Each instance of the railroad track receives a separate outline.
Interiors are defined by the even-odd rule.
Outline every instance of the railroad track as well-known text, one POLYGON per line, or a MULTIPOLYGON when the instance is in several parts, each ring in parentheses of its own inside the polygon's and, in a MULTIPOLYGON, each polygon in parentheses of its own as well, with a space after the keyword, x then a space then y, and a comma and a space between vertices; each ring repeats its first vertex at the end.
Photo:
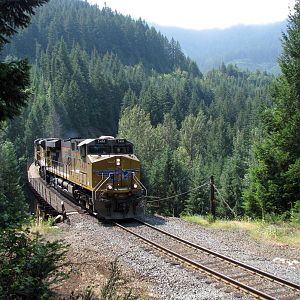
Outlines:
POLYGON ((222 281, 259 299, 272 299, 289 300, 300 299, 300 286, 294 283, 285 280, 225 256, 195 244, 176 236, 162 230, 149 224, 139 220, 134 220, 134 223, 130 223, 125 225, 115 222, 114 224, 123 230, 127 231, 148 244, 162 252, 175 258, 176 260, 193 268, 204 272, 222 281))
POLYGON ((55 216, 61 213, 61 203, 63 200, 67 214, 72 214, 77 213, 81 214, 85 211, 66 194, 62 194, 57 190, 49 186, 39 175, 37 167, 32 163, 28 170, 28 186, 32 193, 35 198, 38 202, 48 214, 55 216))

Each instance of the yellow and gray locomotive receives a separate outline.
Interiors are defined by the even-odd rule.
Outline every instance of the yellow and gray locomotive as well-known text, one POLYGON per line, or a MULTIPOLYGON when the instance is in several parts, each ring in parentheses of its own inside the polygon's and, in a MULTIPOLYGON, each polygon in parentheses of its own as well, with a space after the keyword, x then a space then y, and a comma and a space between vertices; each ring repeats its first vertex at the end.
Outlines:
POLYGON ((138 217, 144 214, 144 207, 143 194, 146 190, 140 180, 140 172, 141 168, 139 159, 133 154, 133 144, 125 139, 121 139, 108 136, 101 136, 100 138, 92 139, 71 138, 66 140, 54 138, 41 138, 34 141, 35 164, 39 166, 39 171, 42 178, 61 192, 73 197, 78 203, 101 218, 110 219, 118 219, 138 217))

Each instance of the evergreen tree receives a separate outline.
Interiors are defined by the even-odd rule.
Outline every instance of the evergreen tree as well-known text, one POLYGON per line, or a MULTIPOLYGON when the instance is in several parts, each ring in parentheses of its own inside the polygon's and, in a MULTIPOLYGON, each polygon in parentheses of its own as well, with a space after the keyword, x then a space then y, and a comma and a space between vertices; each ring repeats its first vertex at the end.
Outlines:
POLYGON ((119 130, 118 135, 131 141, 135 146, 135 151, 138 157, 141 159, 143 168, 147 171, 151 169, 154 158, 160 155, 161 146, 160 142, 156 138, 155 133, 150 121, 150 115, 148 114, 138 106, 136 106, 131 109, 127 107, 123 112, 119 122, 119 130))
MULTIPOLYGON (((267 88, 273 77, 261 72, 240 71, 236 66, 225 66, 202 75, 192 61, 184 56, 178 43, 174 40, 170 41, 141 20, 134 21, 129 17, 125 17, 106 7, 101 10, 86 2, 74 0, 52 0, 46 7, 39 10, 33 20, 33 24, 12 41, 11 46, 3 49, 3 54, 12 53, 18 57, 29 54, 34 65, 32 69, 32 87, 33 95, 28 103, 28 107, 16 121, 8 122, 7 136, 17 144, 16 148, 21 155, 25 153, 24 148, 25 143, 27 157, 32 157, 32 140, 41 136, 82 137, 106 135, 114 135, 119 131, 120 136, 126 137, 134 143, 137 154, 142 163, 144 183, 152 182, 147 187, 153 191, 161 191, 162 195, 179 194, 190 187, 195 188, 213 174, 218 187, 230 203, 234 205, 241 190, 231 193, 231 189, 242 177, 246 167, 241 156, 249 156, 248 151, 239 153, 234 143, 240 131, 244 140, 251 140, 251 132, 260 128, 259 114, 261 107, 268 103, 267 88), (168 178, 173 177, 166 189, 159 188, 166 183, 153 168, 156 166, 168 178)), ((181 209, 188 198, 195 212, 208 212, 208 207, 203 190, 195 191, 184 196, 173 199, 181 209)), ((297 173, 296 164, 289 174, 297 173)), ((222 212, 226 213, 224 207, 220 207, 222 212)), ((167 209, 171 214, 169 203, 167 209)))
POLYGON ((26 212, 28 208, 25 201, 25 197, 22 188, 20 184, 20 170, 18 165, 18 161, 17 157, 15 153, 14 146, 11 142, 5 142, 0 145, 0 167, 1 165, 0 174, 0 212, 1 210, 0 219, 0 228, 6 228, 10 226, 19 226, 26 216, 26 212))
POLYGON ((221 193, 223 198, 227 200, 225 204, 222 200, 218 208, 220 215, 228 217, 234 217, 243 213, 242 206, 242 202, 243 180, 245 175, 246 169, 246 164, 245 157, 247 157, 247 151, 244 136, 242 132, 238 132, 233 142, 233 154, 225 160, 224 168, 223 169, 220 180, 221 184, 221 193))
POLYGON ((24 231, 19 230, 15 231, 10 228, 1 232, 0 237, 0 299, 45 299, 56 298, 51 288, 55 284, 60 283, 62 279, 66 278, 66 274, 60 271, 60 268, 66 265, 65 260, 65 254, 68 248, 60 241, 49 242, 44 240, 39 234, 31 234, 28 230, 24 231))
POLYGON ((185 148, 192 161, 199 155, 204 155, 204 147, 206 139, 205 137, 206 135, 205 128, 206 122, 205 118, 204 113, 200 110, 197 116, 195 117, 191 115, 187 116, 183 122, 182 127, 180 131, 180 142, 181 146, 185 148))
POLYGON ((300 199, 300 189, 299 185, 300 179, 300 71, 300 63, 299 59, 300 53, 300 2, 296 0, 294 14, 289 16, 287 30, 286 34, 283 34, 283 53, 280 59, 280 66, 283 74, 277 80, 272 91, 273 101, 272 106, 263 113, 263 121, 265 132, 265 138, 263 142, 259 144, 256 150, 256 155, 257 163, 250 171, 250 178, 252 181, 245 194, 246 204, 249 213, 256 213, 252 209, 259 206, 263 214, 272 212, 279 213, 283 213, 289 211, 295 202, 300 199))
MULTIPOLYGON (((29 79, 29 66, 26 60, 17 61, 0 62, 0 122, 8 118, 12 118, 20 113, 21 109, 26 103, 30 94, 28 87, 30 82, 29 79)), ((18 0, 14 1, 4 0, 0 2, 0 52, 5 44, 8 43, 11 36, 16 33, 18 28, 25 28, 30 22, 31 17, 34 13, 34 8, 48 1, 49 0, 18 0)))
MULTIPOLYGON (((4 141, 1 133, 0 156, 0 250, 0 299, 45 299, 54 295, 50 290, 51 284, 56 283, 66 275, 58 270, 64 261, 63 257, 66 251, 66 246, 59 241, 55 242, 46 242, 37 234, 30 234, 28 230, 23 230, 21 226, 24 225, 27 207, 20 183, 20 172, 18 160, 15 151, 15 147, 10 141, 4 141)), ((13 117, 19 113, 27 98, 28 94, 24 89, 29 85, 29 68, 26 61, 18 61, 20 62, 1 63, 0 70, 0 104, 1 108, 0 121, 13 117)), ((0 1, 0 43, 5 43, 10 36, 15 33, 17 27, 24 27, 29 23, 34 7, 46 2, 42 0, 19 0, 14 1, 0 1)))
POLYGON ((34 13, 34 8, 39 7, 50 0, 14 0, 16 1, 3 0, 0 4, 0 46, 2 47, 4 43, 8 43, 9 42, 8 38, 12 36, 12 35, 16 33, 18 28, 24 28, 28 26, 31 20, 31 17, 34 13))

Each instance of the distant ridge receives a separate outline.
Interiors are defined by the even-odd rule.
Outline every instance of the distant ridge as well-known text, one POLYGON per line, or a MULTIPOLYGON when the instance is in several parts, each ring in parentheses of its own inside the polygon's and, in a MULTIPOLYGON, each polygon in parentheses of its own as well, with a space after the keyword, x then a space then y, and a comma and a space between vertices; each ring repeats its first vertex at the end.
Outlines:
POLYGON ((245 69, 266 71, 275 74, 279 74, 279 69, 277 61, 281 51, 281 37, 286 28, 287 21, 283 21, 265 25, 240 25, 224 29, 194 30, 185 29, 174 27, 167 27, 151 24, 163 34, 170 38, 172 37, 180 42, 183 52, 192 59, 196 61, 201 71, 204 72, 220 66, 223 61, 226 64, 235 64, 240 68, 245 69))
POLYGON ((154 27, 149 27, 147 23, 141 19, 135 20, 130 17, 120 14, 108 7, 100 9, 96 6, 80 0, 52 0, 44 6, 38 9, 29 27, 20 31, 4 49, 4 51, 0 54, 4 57, 8 55, 19 57, 27 57, 30 61, 34 61, 37 54, 48 49, 49 52, 56 42, 62 39, 66 44, 67 49, 70 50, 76 44, 90 54, 95 50, 101 55, 108 53, 112 53, 117 56, 124 65, 133 65, 141 63, 149 70, 153 69, 159 72, 166 73, 170 72, 179 68, 186 71, 193 69, 196 73, 198 72, 196 64, 185 57, 180 48, 180 45, 174 41, 168 41, 166 37, 156 31, 154 27))

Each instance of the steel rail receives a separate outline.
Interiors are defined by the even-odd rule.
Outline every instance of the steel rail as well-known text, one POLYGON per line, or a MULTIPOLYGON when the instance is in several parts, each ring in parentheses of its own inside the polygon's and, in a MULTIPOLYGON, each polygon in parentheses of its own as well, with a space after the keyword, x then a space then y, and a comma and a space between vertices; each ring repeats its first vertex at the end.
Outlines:
POLYGON ((150 224, 145 222, 138 219, 134 220, 138 222, 166 235, 175 239, 190 246, 220 258, 231 263, 235 265, 237 265, 247 270, 249 270, 255 273, 284 285, 295 289, 300 291, 300 285, 275 276, 274 275, 269 273, 253 267, 249 265, 233 259, 229 257, 223 255, 219 253, 198 245, 167 232, 160 229, 150 224))
POLYGON ((113 224, 126 231, 153 246, 181 260, 182 261, 186 262, 193 266, 197 268, 205 271, 210 274, 214 275, 214 276, 235 286, 243 290, 248 293, 250 293, 253 295, 262 299, 274 300, 278 299, 267 294, 252 287, 250 287, 225 275, 205 266, 195 261, 181 255, 165 247, 146 238, 119 224, 120 223, 113 222, 113 224))

